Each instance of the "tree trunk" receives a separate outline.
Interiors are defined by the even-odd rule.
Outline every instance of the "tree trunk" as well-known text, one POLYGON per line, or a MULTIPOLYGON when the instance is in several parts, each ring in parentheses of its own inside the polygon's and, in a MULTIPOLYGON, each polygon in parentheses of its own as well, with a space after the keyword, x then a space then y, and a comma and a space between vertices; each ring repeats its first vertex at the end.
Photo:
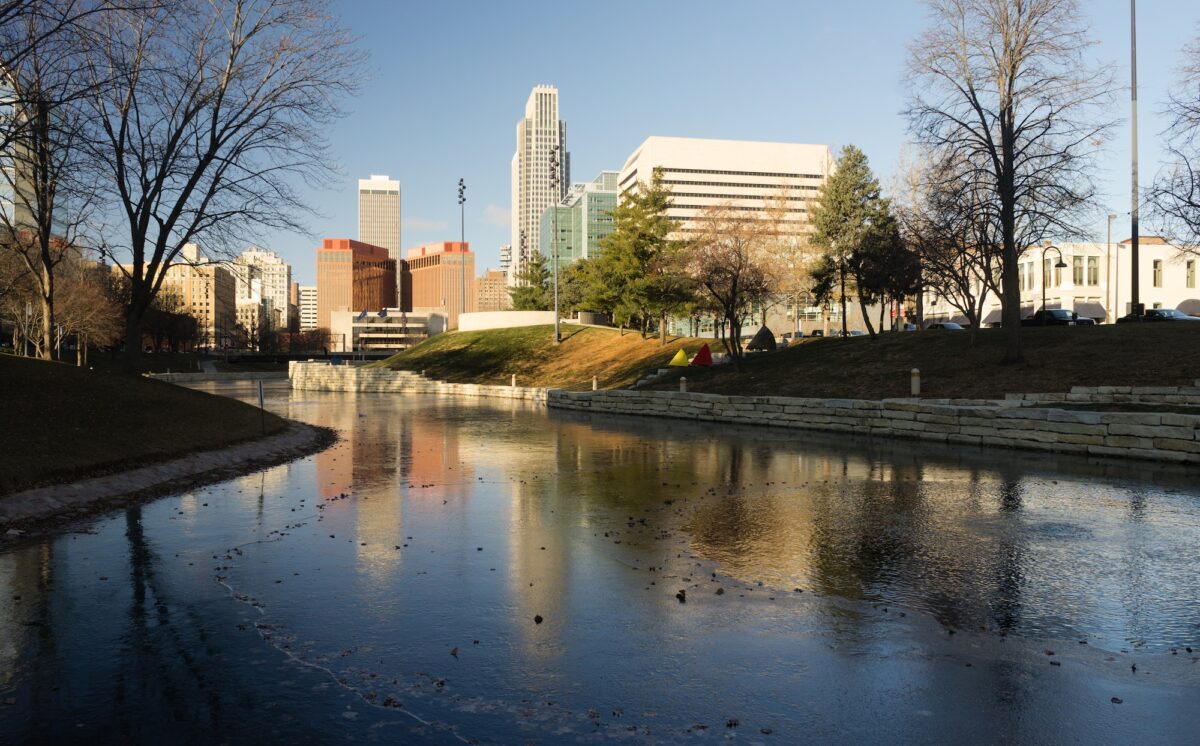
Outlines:
POLYGON ((998 181, 1003 245, 1001 281, 1002 285, 1002 322, 1006 336, 1006 351, 1002 363, 1011 364, 1023 362, 1020 315, 1020 293, 1018 273, 1019 253, 1016 244, 1015 217, 1014 156, 1013 111, 1008 106, 1002 111, 1001 124, 1001 148, 1003 164, 998 181))
MULTIPOLYGON (((891 305, 891 301, 881 301, 878 329, 881 334, 884 330, 885 318, 885 313, 891 305)), ((894 329, 894 323, 893 325, 893 331, 894 329)))
POLYGON ((141 348, 141 316, 131 307, 126 310, 125 346, 122 367, 124 372, 130 374, 136 374, 140 368, 141 348))
POLYGON ((864 323, 871 338, 876 337, 876 331, 871 322, 865 298, 860 293, 858 298, 860 309, 863 317, 864 323))
POLYGON ((842 337, 848 336, 846 290, 846 276, 847 270, 843 261, 839 267, 840 295, 842 337))
POLYGON ((667 314, 664 312, 661 317, 660 324, 660 346, 665 346, 667 343, 667 314))

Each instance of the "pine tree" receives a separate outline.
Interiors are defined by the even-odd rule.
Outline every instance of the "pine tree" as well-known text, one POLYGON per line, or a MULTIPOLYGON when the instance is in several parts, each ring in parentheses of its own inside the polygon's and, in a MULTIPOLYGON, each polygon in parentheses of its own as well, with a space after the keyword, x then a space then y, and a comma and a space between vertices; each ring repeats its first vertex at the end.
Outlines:
POLYGON ((514 311, 540 311, 551 310, 553 303, 553 291, 550 284, 550 273, 545 257, 537 252, 522 268, 517 277, 518 285, 509 289, 514 311))

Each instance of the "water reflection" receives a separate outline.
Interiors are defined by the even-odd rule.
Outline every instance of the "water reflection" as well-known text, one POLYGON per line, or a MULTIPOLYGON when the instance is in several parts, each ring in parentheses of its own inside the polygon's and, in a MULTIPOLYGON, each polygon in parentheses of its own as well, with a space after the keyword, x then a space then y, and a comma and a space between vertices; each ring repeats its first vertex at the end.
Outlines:
POLYGON ((955 721, 1036 739, 1135 726, 1165 716, 1182 729, 1200 724, 1174 706, 1197 688, 1200 667, 1169 651, 1198 645, 1200 501, 1186 470, 1036 455, 963 451, 933 446, 539 411, 528 404, 275 392, 271 404, 291 416, 339 428, 343 440, 315 457, 135 508, 97 523, 92 533, 63 536, 0 553, 0 588, 13 604, 0 604, 0 692, 18 703, 0 711, 0 736, 61 732, 68 707, 89 732, 145 742, 176 721, 231 738, 321 733, 342 738, 446 742, 449 730, 498 742, 571 740, 608 735, 655 743, 689 740, 702 723, 717 731, 730 717, 794 740, 879 741, 869 724, 887 718, 893 741, 926 741, 955 721), (1145 697, 1162 705, 1126 710, 1124 725, 1097 716, 1131 663, 1121 650, 1150 656, 1162 674, 1148 685, 1181 688, 1145 697), (1044 678, 1050 648, 1086 673, 1044 678))

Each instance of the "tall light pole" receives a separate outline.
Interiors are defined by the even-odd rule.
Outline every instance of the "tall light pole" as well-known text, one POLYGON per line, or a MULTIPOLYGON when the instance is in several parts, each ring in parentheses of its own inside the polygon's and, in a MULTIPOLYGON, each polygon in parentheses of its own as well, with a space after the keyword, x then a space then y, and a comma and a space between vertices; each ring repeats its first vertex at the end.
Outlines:
POLYGON ((1132 136, 1131 189, 1131 300, 1132 312, 1139 321, 1142 315, 1140 300, 1139 257, 1139 213, 1138 208, 1139 196, 1137 115, 1136 0, 1131 0, 1131 130, 1132 136))
POLYGON ((460 208, 460 266, 461 270, 460 295, 460 315, 465 312, 466 291, 465 278, 466 257, 465 240, 465 183, 463 177, 458 180, 458 201, 460 208))
MULTIPOLYGON (((1114 212, 1107 215, 1106 277, 1106 284, 1110 290, 1106 294, 1106 315, 1111 314, 1114 321, 1118 317, 1116 307, 1118 300, 1116 285, 1116 278, 1113 273, 1112 246, 1112 222, 1117 216, 1114 212)), ((1117 269, 1119 274, 1119 255, 1117 261, 1117 269)))
POLYGON ((1046 270, 1046 253, 1052 249, 1056 251, 1058 255, 1058 261, 1053 268, 1060 269, 1068 267, 1063 259, 1061 250, 1057 247, 1048 243, 1042 253, 1043 280, 1042 287, 1042 305, 1041 309, 1042 317, 1042 326, 1047 325, 1046 290, 1049 279, 1049 274, 1046 270))
POLYGON ((560 184, 561 178, 561 170, 558 156, 561 146, 557 145, 550 151, 550 185, 555 198, 551 208, 553 210, 552 217, 553 222, 551 247, 552 255, 554 295, 554 310, 555 344, 561 344, 561 337, 559 321, 558 254, 558 247, 559 239, 557 225, 558 205, 561 200, 560 184))

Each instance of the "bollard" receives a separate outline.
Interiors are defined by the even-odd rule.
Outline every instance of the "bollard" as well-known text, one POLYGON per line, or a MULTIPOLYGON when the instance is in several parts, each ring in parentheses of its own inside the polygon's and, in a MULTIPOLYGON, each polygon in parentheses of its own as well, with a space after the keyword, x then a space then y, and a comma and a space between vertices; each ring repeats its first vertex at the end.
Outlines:
POLYGON ((921 385, 919 369, 913 368, 911 371, 911 394, 914 398, 920 396, 921 385))
POLYGON ((517 380, 516 374, 512 374, 510 386, 515 388, 517 384, 516 382, 517 380))
POLYGON ((596 376, 593 376, 592 387, 593 392, 598 390, 598 380, 596 376))
POLYGON ((681 377, 679 380, 679 393, 687 393, 687 381, 686 377, 681 377))

